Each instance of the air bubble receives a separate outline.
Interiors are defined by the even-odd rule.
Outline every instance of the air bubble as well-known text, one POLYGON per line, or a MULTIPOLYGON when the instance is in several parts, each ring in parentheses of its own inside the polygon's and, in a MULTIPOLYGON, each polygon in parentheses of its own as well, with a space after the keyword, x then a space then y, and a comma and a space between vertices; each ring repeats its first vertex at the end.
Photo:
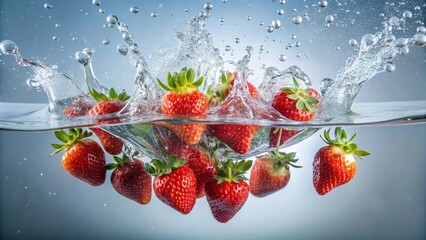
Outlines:
POLYGON ((118 17, 115 15, 111 14, 107 16, 107 22, 112 25, 115 25, 118 21, 118 17))
POLYGON ((157 17, 158 15, 158 13, 157 12, 153 12, 149 15, 152 17, 157 17))
POLYGON ((406 38, 400 38, 396 41, 395 46, 398 48, 402 48, 406 46, 408 42, 406 38))
POLYGON ((132 13, 137 14, 139 12, 139 8, 137 7, 132 7, 128 10, 132 13))
POLYGON ((284 10, 282 9, 280 9, 277 11, 278 15, 282 15, 280 16, 284 15, 284 10))
POLYGON ((54 36, 51 38, 55 41, 58 41, 60 39, 56 36, 54 36))
POLYGON ((300 42, 296 42, 295 45, 295 47, 300 47, 301 45, 301 43, 300 42))
POLYGON ((367 34, 363 36, 361 40, 361 45, 366 46, 370 46, 376 43, 377 42, 377 38, 373 35, 371 34, 367 34))
POLYGON ((110 40, 109 39, 105 39, 101 42, 105 45, 109 45, 110 44, 110 40))
POLYGON ((58 24, 57 22, 55 25, 56 28, 59 28, 60 26, 59 22, 58 24))
POLYGON ((279 29, 281 27, 281 23, 280 20, 273 20, 271 26, 272 26, 276 29, 279 29))
POLYGON ((426 44, 426 35, 422 33, 418 33, 414 35, 413 40, 413 41, 416 46, 425 46, 426 44))
POLYGON ((282 53, 279 57, 279 59, 282 63, 283 62, 287 60, 287 56, 283 54, 282 53))
POLYGON ((253 18, 251 16, 247 16, 247 20, 251 21, 250 20, 253 18))
POLYGON ((421 33, 426 34, 426 27, 422 26, 418 26, 420 27, 417 27, 416 31, 417 33, 421 33))
POLYGON ((280 0, 280 4, 282 4, 282 5, 286 3, 286 0, 280 0))
POLYGON ((420 6, 415 6, 414 10, 419 11, 420 11, 421 7, 420 9, 420 6))
POLYGON ((296 16, 292 18, 292 22, 295 24, 299 24, 302 23, 303 20, 301 16, 296 16))
POLYGON ((225 51, 230 51, 231 50, 231 46, 227 45, 225 47, 225 51))
POLYGON ((394 41, 395 41, 396 37, 394 35, 390 34, 391 35, 386 36, 385 40, 384 38, 385 42, 386 42, 390 43, 394 41))
POLYGON ((73 37, 72 40, 73 41, 77 41, 79 39, 77 37, 73 37))
POLYGON ((125 45, 118 45, 117 48, 117 52, 124 56, 125 55, 127 55, 129 50, 127 46, 125 45))
POLYGON ((239 38, 235 38, 235 43, 240 43, 240 39, 239 38))
POLYGON ((408 46, 406 46, 398 49, 398 53, 401 55, 408 55, 409 51, 409 50, 408 46))
POLYGON ((353 39, 350 39, 349 42, 350 46, 357 46, 358 44, 357 40, 353 39))
POLYGON ((334 17, 331 15, 327 15, 326 17, 326 21, 327 23, 331 23, 334 22, 334 17))
POLYGON ((83 53, 88 54, 86 55, 90 56, 96 51, 94 49, 90 48, 84 48, 83 51, 83 53))
POLYGON ((259 23, 260 26, 263 26, 264 24, 263 20, 262 22, 261 20, 259 23))
POLYGON ((29 78, 27 81, 27 85, 32 88, 39 88, 41 84, 40 83, 40 82, 32 78, 29 78))
POLYGON ((330 88, 330 86, 332 86, 334 82, 335 81, 329 78, 325 78, 321 81, 320 86, 320 87, 321 94, 323 97, 330 88))
POLYGON ((297 36, 294 34, 292 34, 291 37, 291 39, 296 39, 297 36))
POLYGON ((268 26, 266 29, 268 33, 272 33, 273 32, 275 28, 272 26, 268 26))
POLYGON ((105 9, 102 9, 102 8, 97 11, 102 14, 105 13, 105 9))
POLYGON ((412 17, 412 12, 408 11, 404 11, 403 14, 403 18, 406 19, 411 19, 412 17))
POLYGON ((213 5, 209 2, 204 5, 204 9, 207 10, 207 11, 212 9, 213 7, 213 5))
POLYGON ((394 16, 390 18, 389 21, 390 25, 393 26, 399 26, 400 24, 400 19, 394 16))
POLYGON ((225 18, 220 18, 220 23, 223 24, 225 20, 223 19, 225 18))

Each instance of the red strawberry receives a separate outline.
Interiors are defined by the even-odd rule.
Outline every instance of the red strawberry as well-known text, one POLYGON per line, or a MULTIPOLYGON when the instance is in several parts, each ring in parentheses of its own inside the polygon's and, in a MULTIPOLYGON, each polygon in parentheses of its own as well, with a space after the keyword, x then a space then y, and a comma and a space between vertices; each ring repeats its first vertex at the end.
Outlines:
POLYGON ((205 148, 201 147, 196 147, 191 150, 186 165, 187 166, 192 169, 197 179, 196 198, 200 198, 204 196, 204 190, 205 182, 215 174, 217 173, 213 166, 214 160, 210 158, 205 148))
MULTIPOLYGON (((166 94, 162 99, 161 108, 163 114, 168 115, 183 115, 199 117, 208 109, 208 97, 196 89, 198 87, 203 83, 203 76, 194 82, 195 78, 195 71, 191 68, 184 68, 178 73, 173 74, 168 73, 167 81, 167 85, 158 80, 159 85, 168 92, 166 94)), ((196 123, 184 124, 172 124, 166 123, 165 125, 171 129, 176 135, 180 139, 185 143, 190 145, 198 143, 205 132, 206 126, 205 124, 196 123)))
POLYGON ((290 179, 290 172, 289 165, 296 167, 300 167, 292 164, 298 160, 295 157, 295 153, 281 153, 277 151, 273 151, 266 155, 258 157, 255 161, 250 175, 250 192, 254 195, 258 197, 263 197, 273 193, 285 187, 288 183, 290 179))
POLYGON ((77 99, 76 101, 65 108, 62 112, 63 115, 67 115, 72 117, 83 116, 93 107, 93 104, 90 103, 81 99, 77 99))
POLYGON ((244 181, 246 179, 243 174, 250 169, 253 161, 246 161, 244 160, 234 163, 232 159, 228 159, 226 162, 220 163, 218 160, 215 165, 218 174, 208 180, 205 184, 205 194, 212 213, 217 221, 224 223, 230 220, 242 207, 248 198, 249 192, 249 185, 244 181))
POLYGON ((192 149, 190 145, 184 143, 174 134, 172 130, 164 126, 156 125, 154 125, 154 133, 159 145, 164 151, 164 155, 168 156, 172 156, 172 155, 176 156, 180 159, 188 158, 190 154, 192 149))
POLYGON ((120 194, 126 197, 139 203, 144 205, 149 203, 151 199, 152 178, 144 169, 143 162, 137 159, 130 160, 126 155, 122 155, 124 156, 121 158, 114 156, 116 163, 107 164, 106 168, 109 170, 115 169, 114 170, 111 176, 111 182, 114 189, 120 194))
MULTIPOLYGON (((295 78, 293 76, 293 80, 295 87, 293 88, 283 88, 281 92, 276 95, 273 100, 272 107, 275 109, 287 118, 292 120, 305 122, 310 120, 313 116, 317 110, 317 105, 319 102, 320 95, 315 89, 309 88, 305 89, 301 89, 295 78)), ((280 146, 286 142, 290 138, 300 132, 300 130, 290 130, 282 129, 282 136, 281 140, 279 144, 280 146)), ((271 129, 270 136, 270 147, 274 147, 277 146, 277 141, 278 133, 274 130, 273 132, 271 129)))
POLYGON ((282 132, 279 146, 283 145, 286 141, 294 136, 300 132, 302 130, 290 130, 286 128, 271 128, 270 132, 269 141, 269 145, 270 147, 274 147, 277 146, 279 136, 280 132, 282 132))
MULTIPOLYGON (((217 124, 215 125, 209 125, 207 130, 209 135, 216 138, 227 145, 237 153, 244 154, 250 151, 252 141, 260 126, 254 125, 232 124, 217 124)), ((209 87, 208 94, 210 100, 210 104, 215 105, 222 103, 226 98, 234 85, 234 82, 236 78, 236 73, 222 74, 221 79, 221 83, 218 87, 218 91, 214 91, 209 87)), ((255 87, 251 83, 247 83, 247 88, 251 97, 255 99, 259 98, 259 94, 255 87)))
POLYGON ((357 149, 357 145, 352 142, 356 135, 355 133, 348 141, 346 133, 340 126, 335 129, 335 135, 336 139, 330 139, 329 135, 330 129, 324 131, 324 137, 320 136, 328 145, 322 148, 316 153, 313 164, 313 183, 318 194, 323 195, 335 188, 352 180, 356 172, 356 162, 354 156, 355 155, 361 159, 365 156, 370 155, 370 153, 366 151, 357 149))
POLYGON ((194 207, 196 200, 196 186, 197 184, 196 177, 191 169, 183 164, 187 162, 178 160, 175 156, 171 156, 166 164, 159 160, 155 159, 151 161, 151 164, 147 163, 145 166, 146 171, 155 177, 153 184, 154 191, 158 199, 183 214, 188 214, 194 207))
POLYGON ((57 149, 51 155, 59 152, 66 149, 66 151, 62 158, 63 167, 71 174, 75 177, 94 186, 98 186, 104 183, 106 175, 105 164, 106 162, 104 152, 97 142, 90 139, 83 139, 92 135, 86 131, 83 132, 81 128, 76 129, 70 129, 68 135, 64 130, 55 131, 55 136, 64 144, 52 144, 52 148, 57 149))
MULTIPOLYGON (((110 114, 120 111, 125 105, 125 101, 127 101, 130 97, 124 92, 117 94, 113 88, 111 88, 108 96, 89 88, 91 95, 100 102, 90 109, 87 115, 90 116, 94 116, 110 114)), ((109 133, 104 131, 99 128, 91 128, 91 130, 95 132, 104 148, 109 154, 114 155, 121 153, 123 145, 123 142, 118 138, 109 133)), ((98 123, 111 123, 111 120, 99 120, 98 123)))

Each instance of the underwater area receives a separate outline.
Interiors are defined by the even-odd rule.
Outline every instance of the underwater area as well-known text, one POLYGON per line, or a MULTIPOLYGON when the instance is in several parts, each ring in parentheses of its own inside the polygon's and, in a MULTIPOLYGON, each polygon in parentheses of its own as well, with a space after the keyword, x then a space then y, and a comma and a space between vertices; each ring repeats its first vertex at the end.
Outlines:
MULTIPOLYGON (((426 54, 425 1, 307 0, 245 0, 179 1, 165 0, 145 1, 127 0, 23 1, 1 0, 0 8, 0 239, 239 239, 361 239, 424 239, 426 235, 426 96, 426 54), (107 171, 105 182, 96 188, 71 176, 61 163, 62 153, 49 156, 55 149, 50 145, 59 141, 54 134, 54 130, 96 126, 125 141, 124 151, 148 164, 153 159, 168 159, 173 144, 165 141, 174 136, 184 147, 211 150, 218 143, 217 157, 223 161, 230 158, 237 162, 258 157, 278 148, 287 153, 295 152, 299 168, 290 166, 291 178, 285 187, 265 197, 257 197, 251 192, 240 211, 223 223, 212 213, 210 202, 203 196, 198 198, 189 213, 183 214, 167 205, 153 191, 150 203, 140 204, 117 193, 110 181, 111 171, 107 171), (320 136, 328 128, 344 127, 349 137, 355 134, 358 147, 371 153, 362 160, 358 158, 355 178, 326 194, 320 194, 313 183, 314 159, 318 150, 326 145, 320 136), (167 81, 168 72, 178 72, 194 68, 195 80, 204 77, 198 89, 210 98, 208 109, 202 114, 194 116, 166 114, 160 106, 165 93, 157 79, 169 86, 174 85, 167 81), (295 84, 304 89, 317 89, 319 95, 315 113, 310 121, 292 120, 272 107, 276 93, 295 84), (125 91, 129 96, 126 105, 118 112, 104 117, 80 115, 75 118, 64 113, 67 108, 76 104, 95 104, 88 92, 93 89, 105 94, 112 86, 118 93, 125 91), (234 145, 242 136, 233 136, 231 142, 221 139, 219 127, 228 124, 256 129, 246 150, 234 145), (219 90, 209 95, 209 89, 220 89, 223 76, 233 76, 232 90, 218 103, 212 103, 212 98, 220 98, 219 90), (190 141, 177 131, 180 125, 205 127, 197 140, 190 141), (271 140, 275 128, 295 131, 284 143, 271 140), (244 86, 249 82, 259 91, 257 98, 244 86)), ((107 163, 114 163, 113 155, 105 153, 107 163)), ((245 175, 250 183, 250 170, 245 175)), ((94 133, 91 139, 98 141, 94 133)))

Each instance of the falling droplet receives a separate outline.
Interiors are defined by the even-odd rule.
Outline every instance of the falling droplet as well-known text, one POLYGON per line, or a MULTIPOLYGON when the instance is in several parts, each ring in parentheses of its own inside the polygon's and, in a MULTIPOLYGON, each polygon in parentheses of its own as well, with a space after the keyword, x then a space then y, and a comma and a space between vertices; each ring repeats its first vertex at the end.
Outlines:
POLYGON ((330 88, 330 87, 334 82, 335 81, 329 78, 325 78, 321 81, 320 86, 321 95, 324 96, 326 93, 330 88))
POLYGON ((291 39, 296 39, 297 36, 294 34, 292 34, 291 37, 291 39))
POLYGON ((77 41, 79 39, 77 37, 73 37, 72 40, 73 41, 77 41))
POLYGON ((268 33, 272 33, 274 31, 274 27, 272 26, 268 26, 267 29, 266 29, 268 33))
POLYGON ((225 51, 230 51, 231 50, 231 46, 227 45, 225 47, 225 51))
POLYGON ((403 18, 406 19, 411 19, 412 17, 412 12, 411 12, 407 10, 408 11, 404 11, 403 14, 403 18))
POLYGON ((18 47, 13 41, 9 40, 3 40, 0 44, 0 49, 3 54, 8 55, 14 55, 18 53, 18 47))
POLYGON ((262 22, 261 20, 259 23, 260 26, 263 26, 264 24, 263 20, 262 22))
POLYGON ((326 21, 327 23, 331 23, 334 22, 334 17, 331 15, 327 15, 326 17, 326 21))
POLYGON ((425 46, 426 44, 426 35, 422 33, 418 33, 414 35, 413 40, 413 41, 416 46, 425 46))
POLYGON ((350 46, 354 46, 353 47, 358 45, 358 44, 357 40, 353 39, 350 39, 349 42, 350 46))
POLYGON ((47 3, 45 3, 44 6, 45 9, 48 10, 52 9, 53 7, 51 4, 47 3))
POLYGON ((282 5, 286 3, 286 0, 280 0, 280 4, 282 5))
POLYGON ((301 45, 301 43, 300 42, 296 42, 295 45, 295 47, 300 47, 301 45))
POLYGON ((327 7, 328 3, 326 0, 323 0, 319 2, 318 5, 319 7, 323 8, 327 7))
POLYGON ((75 58, 80 64, 85 65, 89 62, 89 55, 86 54, 86 53, 78 51, 78 52, 75 53, 75 58))
POLYGON ((409 52, 409 47, 407 46, 403 47, 398 49, 398 53, 401 55, 407 55, 409 52))
POLYGON ((287 60, 287 56, 283 54, 282 53, 279 57, 279 59, 282 63, 283 62, 287 60))
POLYGON ((59 22, 58 24, 57 22, 55 25, 56 28, 59 28, 60 26, 59 22))
POLYGON ((132 7, 128 10, 132 13, 137 14, 139 12, 139 8, 137 7, 132 7))
POLYGON ((389 21, 390 25, 393 26, 398 26, 400 25, 400 21, 399 18, 398 18, 394 16, 390 18, 389 21))
POLYGON ((277 11, 278 15, 282 15, 281 16, 285 14, 283 13, 285 13, 283 9, 280 9, 277 11))
POLYGON ((158 13, 157 12, 153 12, 149 15, 152 17, 157 17, 158 15, 158 13))
POLYGON ((212 9, 213 7, 213 5, 209 2, 204 5, 204 9, 207 10, 207 11, 212 9))
POLYGON ((235 43, 240 43, 240 39, 239 38, 235 38, 235 43))
POLYGON ((94 49, 90 48, 84 48, 83 51, 83 53, 89 55, 87 56, 91 56, 95 51, 94 49))
POLYGON ((280 20, 273 20, 271 26, 272 26, 276 29, 279 29, 281 27, 281 23, 280 20))
POLYGON ((303 20, 301 16, 297 16, 293 17, 292 21, 294 24, 298 24, 302 23, 303 20))
POLYGON ((371 34, 366 34, 362 37, 361 41, 361 45, 366 46, 370 46, 376 43, 377 42, 377 38, 373 35, 371 34))
POLYGON ((118 21, 118 17, 115 15, 111 14, 107 16, 107 22, 112 25, 115 25, 118 21))
POLYGON ((105 45, 109 45, 110 44, 110 40, 108 39, 104 39, 102 43, 105 45))
POLYGON ((251 21, 250 20, 253 18, 251 16, 247 16, 247 20, 251 21))
POLYGON ((55 41, 58 41, 60 39, 56 36, 54 36, 51 38, 55 41))
POLYGON ((220 23, 223 24, 225 20, 223 19, 225 18, 220 18, 220 23))
POLYGON ((117 52, 124 56, 125 55, 127 55, 129 50, 127 46, 125 45, 118 45, 117 48, 117 52))
POLYGON ((97 11, 102 14, 105 13, 105 9, 102 9, 102 8, 97 11))
POLYGON ((408 42, 406 38, 400 38, 396 41, 395 46, 398 48, 402 48, 406 46, 408 42))
POLYGON ((393 72, 395 69, 395 65, 393 63, 389 62, 384 65, 384 70, 387 72, 393 72))
POLYGON ((421 33, 425 34, 426 32, 426 27, 422 26, 418 26, 420 27, 417 27, 416 31, 417 33, 421 33))
POLYGON ((100 6, 101 5, 101 1, 97 0, 93 0, 92 3, 92 4, 96 6, 100 6))

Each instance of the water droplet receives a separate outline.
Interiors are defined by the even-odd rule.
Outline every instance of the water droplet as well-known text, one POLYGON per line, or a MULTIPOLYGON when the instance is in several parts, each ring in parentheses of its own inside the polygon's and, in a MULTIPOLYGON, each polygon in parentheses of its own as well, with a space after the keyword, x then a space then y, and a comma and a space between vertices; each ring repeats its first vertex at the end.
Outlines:
POLYGON ((408 42, 409 41, 405 38, 400 38, 396 41, 395 46, 398 48, 402 48, 406 46, 408 42))
POLYGON ((362 37, 361 41, 361 45, 364 46, 369 46, 375 44, 377 42, 377 38, 373 35, 371 34, 366 34, 362 37))
POLYGON ((130 32, 124 32, 122 35, 123 40, 127 41, 131 39, 132 38, 130 34, 128 33, 130 32))
POLYGON ((55 41, 58 41, 60 39, 56 36, 54 36, 51 38, 55 41))
POLYGON ((259 50, 262 51, 266 48, 262 45, 260 45, 259 50))
POLYGON ((282 9, 280 9, 277 11, 278 15, 282 15, 280 16, 284 15, 284 10, 282 9))
POLYGON ((231 46, 227 45, 225 47, 225 51, 230 51, 231 50, 231 46))
POLYGON ((295 24, 299 24, 302 23, 303 20, 301 16, 296 16, 292 18, 292 22, 295 24))
POLYGON ((92 3, 92 4, 96 6, 100 6, 101 5, 101 1, 97 0, 93 0, 92 3))
POLYGON ((350 46, 357 46, 358 44, 357 40, 353 39, 350 39, 349 42, 350 46))
POLYGON ((72 40, 73 41, 77 41, 79 39, 77 37, 73 37, 72 40))
POLYGON ((98 10, 98 12, 102 14, 105 13, 106 10, 101 8, 101 9, 98 10))
POLYGON ((329 78, 325 78, 321 81, 320 86, 321 95, 324 96, 326 93, 330 88, 330 87, 334 82, 335 81, 329 78))
POLYGON ((102 43, 105 45, 109 45, 110 44, 110 40, 108 39, 104 39, 102 43))
POLYGON ((43 176, 45 175, 42 173, 40 173, 41 178, 43 176))
POLYGON ((89 55, 88 55, 85 53, 79 51, 75 53, 75 58, 80 64, 85 65, 88 63, 89 59, 89 55))
POLYGON ((89 55, 87 56, 91 56, 95 51, 94 49, 90 48, 84 48, 83 51, 83 53, 89 55))
POLYGON ((227 3, 229 1, 227 0, 222 0, 223 3, 227 3))
POLYGON ((107 205, 107 203, 104 203, 103 206, 106 207, 107 205))
POLYGON ((385 42, 391 43, 390 42, 396 41, 394 40, 396 39, 394 35, 390 34, 391 35, 386 36, 385 40, 384 38, 385 42))
POLYGON ((240 39, 239 38, 235 38, 235 43, 240 43, 240 39))
POLYGON ((3 54, 8 55, 13 55, 18 53, 18 47, 13 41, 9 40, 3 40, 0 44, 0 49, 3 54))
POLYGON ((220 18, 220 23, 223 24, 225 20, 223 19, 225 18, 220 18))
POLYGON ((296 39, 297 36, 294 34, 292 34, 291 37, 291 39, 296 39))
POLYGON ((326 17, 326 21, 327 23, 331 23, 334 22, 334 17, 331 15, 327 15, 326 17))
POLYGON ((420 6, 415 6, 414 10, 419 11, 420 11, 421 7, 420 9, 420 6))
POLYGON ((389 19, 389 24, 392 26, 399 26, 400 24, 400 19, 394 16, 389 19))
POLYGON ((296 57, 300 57, 301 55, 301 53, 299 51, 296 55, 296 57))
POLYGON ((260 26, 263 26, 264 24, 263 20, 262 22, 261 20, 259 23, 260 26))
POLYGON ((414 35, 413 40, 413 41, 416 46, 425 46, 426 44, 426 35, 422 33, 418 33, 414 35))
POLYGON ((384 70, 387 72, 393 72, 395 69, 395 65, 393 63, 389 62, 384 65, 384 70))
POLYGON ((341 47, 340 49, 340 46, 336 46, 335 49, 336 51, 340 51, 341 47))
POLYGON ((158 13, 157 12, 153 12, 149 15, 152 17, 157 17, 158 15, 158 13))
POLYGON ((328 3, 326 0, 323 0, 319 2, 318 5, 319 7, 323 8, 327 7, 328 3))
POLYGON ((137 7, 130 7, 129 11, 132 13, 136 13, 135 14, 139 12, 139 8, 137 7))
POLYGON ((55 25, 56 28, 59 28, 60 26, 59 22, 58 24, 57 22, 55 25))
POLYGON ((281 27, 281 23, 280 20, 273 20, 271 26, 272 26, 276 29, 279 29, 281 27))
POLYGON ((287 60, 287 56, 283 54, 282 53, 279 57, 279 59, 282 63, 283 62, 287 60))
POLYGON ((204 5, 204 9, 207 10, 207 11, 212 9, 213 7, 213 5, 209 2, 205 4, 204 5))
POLYGON ((49 10, 53 8, 53 6, 51 4, 47 3, 45 3, 44 6, 45 9, 49 10))
POLYGON ((266 29, 268 33, 272 33, 274 31, 274 27, 272 26, 268 26, 266 29))
POLYGON ((32 88, 39 88, 41 84, 40 83, 40 82, 32 78, 29 78, 26 83, 27 83, 28 86, 32 88))
POLYGON ((108 15, 106 19, 107 19, 107 21, 109 24, 114 25, 118 22, 118 17, 115 15, 112 14, 108 15))
POLYGON ((404 47, 398 49, 398 53, 401 55, 407 55, 409 53, 409 49, 408 46, 404 46, 404 47))
POLYGON ((280 0, 280 4, 282 4, 282 5, 286 3, 286 0, 280 0))
POLYGON ((417 27, 416 31, 417 33, 421 33, 425 34, 426 32, 426 27, 422 26, 418 26, 420 27, 417 27))
POLYGON ((412 12, 408 11, 404 11, 403 14, 403 18, 406 19, 411 19, 412 17, 412 12))
POLYGON ((127 46, 125 45, 118 45, 117 48, 117 52, 124 56, 125 55, 127 55, 129 50, 127 46))
POLYGON ((300 47, 301 45, 301 43, 300 42, 296 42, 295 45, 295 47, 300 47))
POLYGON ((247 20, 251 20, 253 18, 251 16, 247 16, 247 20))

